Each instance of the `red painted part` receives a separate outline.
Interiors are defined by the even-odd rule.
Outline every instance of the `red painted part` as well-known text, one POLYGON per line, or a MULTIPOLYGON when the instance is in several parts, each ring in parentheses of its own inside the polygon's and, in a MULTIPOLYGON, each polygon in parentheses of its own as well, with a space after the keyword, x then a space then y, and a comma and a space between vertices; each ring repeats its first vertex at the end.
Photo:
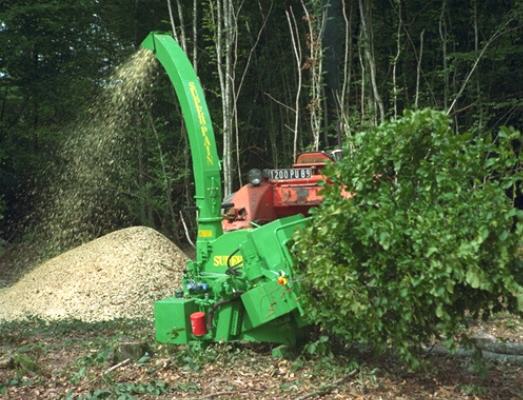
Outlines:
POLYGON ((203 312, 195 312, 190 315, 191 327, 193 335, 198 336, 202 336, 206 334, 207 332, 205 319, 205 313, 203 312))
POLYGON ((261 224, 274 220, 277 216, 274 210, 273 199, 273 185, 267 181, 263 181, 259 186, 254 186, 250 184, 245 185, 233 194, 232 201, 234 207, 230 209, 225 213, 225 217, 222 223, 223 230, 228 231, 252 227, 251 221, 261 224))
MULTIPOLYGON (((319 205, 323 200, 321 192, 323 188, 321 183, 327 181, 320 171, 328 161, 335 161, 323 152, 312 152, 299 155, 293 167, 312 167, 312 177, 303 179, 265 180, 258 186, 247 184, 234 193, 231 199, 234 206, 226 211, 222 225, 224 232, 252 227, 251 221, 257 224, 263 224, 281 217, 299 214, 307 215, 311 207, 319 205)), ((353 196, 344 189, 342 196, 349 198, 353 196)))
POLYGON ((321 166, 325 165, 329 161, 335 161, 325 153, 321 152, 306 152, 308 153, 303 153, 298 156, 294 165, 293 163, 293 167, 316 166, 321 166))
POLYGON ((322 187, 318 184, 325 179, 320 175, 314 175, 308 179, 296 179, 280 181, 265 180, 258 186, 247 184, 234 193, 231 202, 235 205, 226 212, 222 225, 224 232, 252 227, 251 221, 257 224, 263 224, 281 217, 298 214, 307 215, 310 208, 321 203, 324 197, 320 194, 322 187))
POLYGON ((298 206, 311 207, 322 203, 323 197, 320 193, 323 188, 319 185, 326 179, 320 175, 314 175, 308 179, 299 179, 279 181, 274 181, 272 182, 274 189, 273 201, 274 207, 294 207, 298 206))

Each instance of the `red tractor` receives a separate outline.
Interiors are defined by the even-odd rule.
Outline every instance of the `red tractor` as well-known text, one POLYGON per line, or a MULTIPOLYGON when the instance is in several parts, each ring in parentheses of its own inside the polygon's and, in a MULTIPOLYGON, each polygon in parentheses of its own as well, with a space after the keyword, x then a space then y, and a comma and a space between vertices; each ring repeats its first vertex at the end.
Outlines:
MULTIPOLYGON (((229 231, 248 228, 256 224, 260 225, 286 216, 298 214, 307 215, 310 208, 319 205, 323 200, 321 183, 327 180, 321 172, 328 162, 335 162, 341 158, 342 154, 341 149, 328 152, 309 152, 300 154, 291 168, 262 170, 256 169, 250 170, 248 175, 249 183, 243 186, 224 201, 222 208, 226 210, 222 225, 224 231, 229 231)), ((349 193, 343 192, 345 196, 350 197, 349 193)))

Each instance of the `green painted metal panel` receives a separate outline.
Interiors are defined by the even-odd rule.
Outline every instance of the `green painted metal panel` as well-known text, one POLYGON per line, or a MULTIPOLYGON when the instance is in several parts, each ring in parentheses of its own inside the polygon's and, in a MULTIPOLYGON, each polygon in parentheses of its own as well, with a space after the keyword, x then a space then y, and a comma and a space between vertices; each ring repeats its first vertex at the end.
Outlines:
POLYGON ((285 218, 279 219, 256 229, 250 233, 249 238, 255 248, 254 252, 260 256, 264 261, 266 268, 276 272, 282 270, 291 276, 293 263, 290 257, 287 247, 287 243, 291 238, 294 231, 299 227, 304 225, 306 221, 302 215, 295 215, 285 218))
POLYGON ((298 332, 295 324, 291 318, 282 317, 280 318, 255 328, 252 328, 251 324, 248 318, 245 317, 242 328, 242 334, 241 338, 246 341, 261 342, 284 344, 292 346, 296 344, 298 337, 298 332))
POLYGON ((254 328, 271 321, 292 311, 297 308, 297 304, 292 293, 288 287, 280 285, 274 281, 267 281, 248 291, 241 296, 241 299, 252 327, 254 328))
POLYGON ((191 339, 191 329, 189 315, 197 310, 196 302, 192 299, 170 297, 165 299, 155 302, 154 312, 154 316, 156 336, 156 340, 161 343, 182 344, 188 343, 191 339))
POLYGON ((228 258, 232 255, 230 262, 232 266, 237 265, 243 269, 243 256, 238 251, 250 231, 249 229, 244 229, 225 233, 217 239, 209 244, 209 251, 210 257, 205 262, 201 271, 207 273, 224 273, 228 269, 227 264, 228 258))
POLYGON ((228 341, 234 339, 236 339, 240 332, 240 305, 238 301, 222 306, 216 316, 216 324, 215 341, 228 341))
POLYGON ((218 157, 212 124, 205 98, 200 82, 189 60, 186 55, 177 43, 169 34, 151 33, 146 37, 141 46, 152 51, 164 68, 169 77, 178 97, 188 135, 193 164, 193 170, 195 181, 195 198, 198 209, 197 263, 206 256, 206 247, 205 243, 213 240, 222 234, 220 209, 222 196, 221 189, 220 162, 218 157))

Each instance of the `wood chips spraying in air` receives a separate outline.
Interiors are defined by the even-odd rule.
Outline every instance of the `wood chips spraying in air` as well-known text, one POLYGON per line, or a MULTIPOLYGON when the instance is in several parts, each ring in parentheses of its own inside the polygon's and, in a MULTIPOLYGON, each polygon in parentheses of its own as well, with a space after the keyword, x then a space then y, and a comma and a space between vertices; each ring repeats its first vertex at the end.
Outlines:
POLYGON ((114 232, 75 248, 38 266, 13 285, 0 291, 0 319, 12 320, 31 315, 47 319, 74 318, 86 321, 97 321, 118 318, 152 318, 153 305, 154 301, 174 294, 179 285, 186 260, 184 253, 168 239, 151 228, 141 227, 133 227, 114 232))
POLYGON ((110 76, 100 82, 101 87, 97 96, 78 114, 76 122, 63 128, 61 135, 64 139, 57 151, 60 160, 45 166, 47 181, 40 183, 42 189, 35 197, 34 211, 23 220, 18 228, 20 237, 31 237, 31 257, 18 256, 16 260, 23 268, 51 254, 56 255, 79 244, 93 239, 122 226, 128 226, 133 219, 128 210, 128 198, 137 195, 130 190, 130 176, 134 176, 133 163, 137 156, 136 139, 146 128, 145 124, 151 105, 151 87, 157 72, 154 54, 142 48, 116 68, 110 76))

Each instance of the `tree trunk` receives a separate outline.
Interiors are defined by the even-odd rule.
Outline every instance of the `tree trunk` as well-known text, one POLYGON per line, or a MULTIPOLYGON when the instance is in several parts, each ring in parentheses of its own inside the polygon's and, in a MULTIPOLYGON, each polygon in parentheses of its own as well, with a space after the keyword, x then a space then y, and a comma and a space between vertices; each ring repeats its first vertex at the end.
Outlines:
POLYGON ((198 0, 193 0, 193 25, 192 29, 193 39, 193 67, 195 71, 196 74, 198 74, 197 56, 198 54, 198 0))
MULTIPOLYGON (((478 123, 480 132, 483 126, 483 112, 481 92, 480 77, 479 68, 475 72, 476 82, 476 105, 478 116, 478 123)), ((477 0, 473 0, 473 14, 474 36, 474 50, 476 55, 479 54, 479 38, 478 19, 477 0)))
POLYGON ((382 100, 378 89, 376 77, 376 68, 375 61, 372 49, 372 32, 369 27, 371 22, 370 17, 367 22, 367 18, 369 17, 367 7, 365 7, 363 0, 359 0, 360 15, 361 21, 361 29, 363 33, 364 42, 363 45, 364 54, 369 67, 370 80, 374 102, 376 103, 379 113, 380 122, 383 122, 385 118, 384 108, 382 100))
POLYGON ((358 41, 358 59, 360 67, 361 72, 360 87, 360 125, 363 125, 365 118, 365 114, 366 110, 365 106, 366 98, 365 99, 366 93, 366 69, 365 64, 363 60, 362 49, 362 33, 360 29, 358 41))
POLYGON ((344 23, 344 52, 343 75, 341 94, 337 96, 338 98, 340 117, 340 122, 338 130, 338 146, 342 146, 342 134, 349 134, 350 136, 351 130, 349 119, 349 107, 351 83, 353 50, 352 45, 352 1, 349 1, 349 12, 347 15, 346 4, 346 0, 341 0, 342 6, 342 12, 344 23))
MULTIPOLYGON (((241 187, 242 183, 240 156, 240 141, 238 117, 238 99, 251 64, 252 58, 267 24, 273 8, 273 3, 272 0, 268 11, 264 16, 262 12, 262 24, 257 34, 256 39, 250 50, 237 87, 235 85, 236 78, 233 81, 232 89, 233 95, 233 115, 236 144, 236 160, 238 176, 241 187)), ((236 67, 238 60, 238 54, 237 50, 238 44, 238 32, 237 15, 234 16, 234 29, 235 27, 234 36, 234 57, 233 70, 234 78, 236 75, 236 67)), ((260 12, 262 9, 261 2, 258 2, 260 12)))
POLYGON ((179 0, 176 0, 176 2, 178 14, 180 25, 180 44, 183 50, 187 53, 187 48, 186 37, 184 20, 183 11, 179 0))
POLYGON ((218 0, 215 5, 211 2, 209 2, 211 17, 213 21, 215 37, 214 40, 217 59, 217 70, 220 84, 220 88, 222 108, 222 141, 223 145, 222 154, 222 162, 224 182, 223 186, 224 196, 229 196, 232 192, 232 144, 233 130, 232 119, 233 115, 232 104, 232 90, 231 79, 235 79, 231 76, 232 70, 232 54, 234 35, 232 28, 233 11, 232 0, 218 0))
POLYGON ((444 84, 443 93, 443 102, 444 108, 448 108, 449 88, 448 70, 447 59, 447 28, 445 18, 445 14, 447 1, 443 0, 442 3, 441 9, 438 26, 439 30, 440 39, 442 44, 442 51, 443 73, 443 86, 444 84))
POLYGON ((396 36, 396 54, 393 60, 393 73, 392 71, 393 78, 393 100, 394 118, 397 118, 398 114, 398 109, 397 100, 398 96, 397 77, 397 66, 401 53, 401 42, 402 20, 402 10, 401 1, 403 0, 398 0, 398 20, 396 36))
POLYGON ((417 62, 416 82, 415 101, 415 102, 414 106, 416 110, 418 107, 419 95, 419 91, 421 75, 421 69, 423 53, 424 35, 425 30, 422 30, 420 34, 420 45, 419 56, 417 62))
POLYGON ((304 11, 308 29, 308 39, 309 55, 307 63, 311 78, 310 85, 310 97, 308 107, 311 131, 313 138, 313 146, 315 151, 319 151, 319 142, 322 119, 322 106, 321 108, 322 99, 323 71, 322 66, 323 50, 321 45, 323 33, 325 25, 326 13, 322 8, 321 16, 312 16, 303 0, 301 0, 301 4, 304 11))
POLYGON ((176 25, 174 19, 171 2, 170 0, 166 0, 167 2, 168 12, 170 20, 173 36, 178 43, 179 41, 176 29, 176 25))
POLYGON ((229 196, 232 192, 232 139, 233 135, 232 122, 232 84, 233 80, 232 71, 232 54, 234 35, 232 24, 233 13, 232 0, 223 0, 223 22, 225 51, 224 55, 225 69, 225 89, 223 94, 222 92, 224 106, 223 125, 223 154, 224 176, 224 196, 229 196))
POLYGON ((295 160, 297 155, 298 141, 299 136, 298 132, 299 126, 299 118, 300 114, 299 110, 301 90, 302 88, 302 70, 301 66, 302 60, 302 53, 297 22, 291 5, 288 10, 285 11, 291 37, 292 47, 294 54, 298 79, 297 88, 295 96, 295 106, 294 113, 295 111, 293 146, 293 160, 295 160))

